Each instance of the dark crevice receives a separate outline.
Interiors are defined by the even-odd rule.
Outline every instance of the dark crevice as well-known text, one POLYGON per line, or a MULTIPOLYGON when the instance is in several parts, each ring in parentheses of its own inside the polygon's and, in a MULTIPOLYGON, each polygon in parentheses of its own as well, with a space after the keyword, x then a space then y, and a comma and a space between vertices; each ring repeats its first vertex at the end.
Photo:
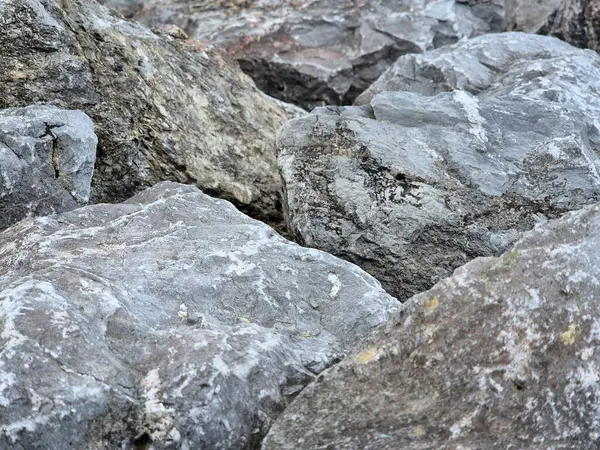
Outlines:
POLYGON ((61 174, 60 170, 57 138, 52 131, 53 128, 58 128, 58 125, 51 125, 45 122, 45 131, 43 135, 39 136, 41 138, 49 136, 52 138, 51 146, 51 163, 53 167, 54 171, 54 175, 55 179, 59 179, 61 174))
POLYGON ((139 435, 135 438, 134 438, 133 442, 135 449, 136 450, 147 450, 150 446, 152 443, 152 439, 150 435, 147 431, 145 431, 139 435))

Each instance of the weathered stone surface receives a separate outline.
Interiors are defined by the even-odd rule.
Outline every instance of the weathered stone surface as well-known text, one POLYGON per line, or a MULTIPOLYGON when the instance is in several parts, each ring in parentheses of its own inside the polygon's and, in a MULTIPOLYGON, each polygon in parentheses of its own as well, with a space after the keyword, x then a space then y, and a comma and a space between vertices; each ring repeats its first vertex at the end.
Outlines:
POLYGON ((520 31, 532 33, 536 33, 542 29, 547 25, 548 21, 552 20, 562 0, 538 0, 534 1, 528 0, 505 0, 505 21, 504 26, 507 31, 520 31))
POLYGON ((238 60, 243 70, 253 78, 261 89, 273 96, 302 106, 308 109, 321 105, 350 103, 402 54, 417 52, 455 42, 462 38, 502 29, 503 5, 501 0, 440 0, 436 1, 412 0, 260 0, 211 2, 203 0, 109 0, 105 3, 125 13, 132 14, 137 20, 154 27, 166 24, 174 24, 193 37, 219 44, 238 60))
POLYGON ((523 0, 506 0, 506 20, 505 27, 510 30, 532 32, 554 36, 580 48, 588 48, 600 52, 600 0, 545 0, 534 2, 523 0))
POLYGON ((557 9, 555 14, 546 27, 541 31, 564 40, 575 46, 592 49, 596 51, 600 51, 600 1, 596 0, 563 0, 557 9))
POLYGON ((90 118, 80 111, 71 111, 41 105, 22 108, 0 110, 0 231, 28 216, 35 215, 43 215, 71 210, 86 203, 89 199, 92 176, 96 152, 97 139, 90 118))
POLYGON ((505 32, 483 36, 420 55, 406 55, 400 58, 367 90, 357 98, 355 105, 368 104, 377 93, 388 91, 409 91, 429 96, 448 91, 463 90, 475 95, 497 96, 518 91, 529 96, 544 99, 553 93, 557 95, 556 102, 565 101, 569 109, 588 109, 586 105, 590 102, 593 109, 600 107, 600 100, 593 94, 584 99, 575 94, 593 92, 599 85, 587 70, 597 73, 598 59, 589 52, 584 52, 556 39, 530 34, 505 32), (578 88, 579 83, 584 87, 578 88))
POLYGON ((537 227, 500 258, 480 258, 458 269, 453 276, 407 302, 397 326, 383 329, 351 358, 329 370, 300 394, 273 426, 262 449, 508 449, 596 449, 600 435, 600 382, 600 204, 537 227))
POLYGON ((414 76, 400 79, 404 87, 429 94, 452 88, 466 89, 426 96, 410 92, 384 92, 374 97, 368 106, 318 108, 309 117, 288 121, 279 138, 279 164, 284 181, 288 226, 301 243, 333 253, 356 263, 380 280, 388 292, 402 300, 425 290, 473 257, 498 255, 534 224, 545 218, 552 218, 600 199, 600 160, 596 149, 600 146, 600 133, 597 122, 600 111, 600 86, 600 58, 595 52, 578 50, 553 38, 513 33, 480 37, 449 49, 439 49, 430 55, 403 57, 408 61, 425 61, 422 66, 412 65, 414 76), (522 57, 514 48, 526 50, 522 57))
POLYGON ((0 2, 0 68, 0 108, 29 105, 35 103, 51 103, 63 108, 82 110, 93 119, 99 139, 98 154, 92 192, 92 202, 124 200, 139 189, 165 179, 194 184, 215 195, 229 199, 255 216, 273 222, 280 216, 279 191, 281 186, 276 167, 274 145, 276 132, 286 118, 282 110, 256 88, 250 79, 240 71, 237 65, 215 48, 165 33, 158 35, 137 24, 124 21, 111 11, 91 0, 8 0, 0 2))
POLYGON ((212 199, 191 186, 163 182, 120 204, 87 206, 68 213, 23 221, 0 234, 0 448, 47 449, 131 449, 135 448, 228 449, 252 448, 263 436, 272 418, 298 390, 398 309, 399 303, 383 291, 378 282, 359 268, 320 251, 302 248, 280 237, 267 226, 243 215, 226 201, 212 199))

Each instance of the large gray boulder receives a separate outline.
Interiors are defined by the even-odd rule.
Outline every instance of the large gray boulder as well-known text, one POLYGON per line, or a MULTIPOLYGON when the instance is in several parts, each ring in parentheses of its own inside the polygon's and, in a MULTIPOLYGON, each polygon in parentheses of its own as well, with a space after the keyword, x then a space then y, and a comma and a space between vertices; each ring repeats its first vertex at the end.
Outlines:
POLYGON ((117 14, 91 0, 5 0, 0 3, 0 68, 0 108, 23 106, 35 103, 50 103, 62 108, 82 110, 93 119, 99 139, 98 154, 92 190, 92 202, 111 202, 126 199, 139 189, 165 179, 194 184, 215 195, 229 199, 255 216, 275 223, 280 217, 280 181, 277 171, 274 148, 276 132, 287 116, 272 100, 257 89, 252 81, 240 71, 238 65, 212 46, 184 39, 176 33, 156 34, 140 25, 122 20, 117 14))
POLYGON ((335 362, 398 309, 399 303, 383 291, 377 281, 355 266, 319 251, 303 248, 280 237, 267 226, 238 212, 229 202, 208 197, 194 187, 164 182, 120 204, 87 206, 68 213, 23 221, 0 234, 0 449, 131 449, 135 448, 228 449, 253 448, 266 432, 271 420, 301 388, 324 369, 335 362))
POLYGON ((506 32, 483 36, 423 54, 406 55, 400 58, 374 83, 355 100, 356 105, 368 104, 377 93, 388 91, 409 91, 429 96, 444 92, 459 90, 466 91, 474 95, 497 96, 507 93, 521 92, 529 97, 552 100, 551 95, 555 93, 557 103, 564 102, 568 109, 587 108, 587 103, 594 109, 600 107, 600 99, 593 94, 584 99, 578 96, 597 88, 598 82, 590 73, 596 73, 599 59, 591 52, 586 52, 553 38, 514 32, 506 32))
POLYGON ((402 54, 420 52, 491 31, 501 31, 503 16, 503 0, 406 0, 402 1, 378 0, 355 1, 348 0, 262 0, 209 2, 202 0, 103 0, 106 4, 150 26, 176 25, 192 37, 213 42, 222 46, 238 60, 243 70, 253 78, 261 89, 273 96, 302 106, 307 109, 326 104, 349 104, 402 54))
POLYGON ((598 449, 600 436, 600 346, 600 204, 539 226, 501 257, 480 258, 458 269, 452 277, 410 300, 396 326, 383 328, 351 358, 329 370, 300 394, 273 426, 264 442, 263 449, 485 449, 598 449))
POLYGON ((0 231, 28 216, 36 216, 71 210, 86 203, 89 199, 92 176, 96 154, 97 139, 91 119, 80 111, 63 110, 49 106, 36 105, 28 107, 0 110, 0 231))
POLYGON ((474 257, 497 255, 538 222, 600 200, 600 159, 596 149, 600 146, 600 97, 590 93, 600 92, 600 58, 595 52, 578 50, 554 38, 511 33, 485 36, 425 55, 404 57, 405 67, 398 63, 393 70, 414 75, 400 78, 400 86, 417 92, 382 92, 364 106, 318 108, 309 117, 288 121, 279 140, 279 165, 283 176, 289 229, 302 244, 322 249, 356 263, 380 280, 389 293, 403 300, 428 288, 474 257), (420 67, 413 61, 424 61, 420 67))

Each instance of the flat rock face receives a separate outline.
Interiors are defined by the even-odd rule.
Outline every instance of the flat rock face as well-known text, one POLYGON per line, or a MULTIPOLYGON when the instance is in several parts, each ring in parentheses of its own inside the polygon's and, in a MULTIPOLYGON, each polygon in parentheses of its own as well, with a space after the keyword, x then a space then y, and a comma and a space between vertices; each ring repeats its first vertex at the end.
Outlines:
MULTIPOLYGON (((600 92, 600 56, 576 49, 553 38, 513 34, 490 35, 424 56, 423 71, 415 63, 412 81, 401 78, 404 87, 428 94, 454 88, 458 90, 429 96, 411 92, 385 92, 375 96, 368 105, 357 107, 333 107, 316 109, 310 116, 287 122, 279 141, 279 164, 284 181, 288 226, 301 243, 333 253, 356 263, 380 280, 388 292, 402 300, 428 289, 459 266, 476 257, 498 255, 536 223, 600 200, 600 162, 596 149, 600 143, 597 120, 600 109, 600 97, 589 93, 600 92), (523 55, 512 48, 525 49, 523 55)), ((417 56, 410 56, 406 61, 420 61, 417 56)))
POLYGON ((93 119, 99 139, 98 156, 92 191, 92 202, 117 201, 125 199, 141 188, 165 179, 196 184, 208 192, 231 200, 257 217, 273 222, 280 218, 279 192, 281 186, 276 167, 274 145, 276 132, 286 118, 286 114, 269 98, 260 92, 246 75, 218 50, 172 33, 155 34, 140 25, 119 19, 116 14, 91 0, 8 0, 0 2, 0 67, 6 68, 0 79, 0 108, 24 106, 34 103, 51 103, 63 108, 82 110, 93 119))
POLYGON ((460 39, 502 29, 503 2, 499 0, 439 0, 435 1, 413 0, 259 0, 238 1, 171 0, 107 0, 103 2, 155 28, 166 24, 176 25, 193 37, 219 44, 238 60, 243 70, 251 76, 262 90, 277 98, 297 104, 307 109, 326 104, 349 104, 402 54, 418 52, 455 42, 460 39))
POLYGON ((458 269, 452 277, 408 301, 402 317, 396 326, 383 329, 351 358, 329 370, 302 392, 275 424, 264 442, 263 449, 451 449, 547 449, 551 448, 596 449, 600 435, 599 407, 600 333, 600 204, 537 227, 500 258, 480 258, 458 269))
POLYGON ((212 199, 190 186, 162 182, 122 204, 89 206, 56 216, 25 220, 0 234, 0 448, 53 449, 131 449, 135 448, 228 449, 254 448, 267 430, 271 420, 300 389, 399 309, 399 303, 383 291, 377 281, 357 267, 321 252, 292 244, 258 221, 247 218, 226 201, 212 199))
POLYGON ((28 216, 44 215, 71 210, 86 203, 89 199, 92 176, 96 154, 97 139, 91 119, 80 111, 72 111, 46 106, 30 106, 32 107, 0 110, 0 231, 28 216))

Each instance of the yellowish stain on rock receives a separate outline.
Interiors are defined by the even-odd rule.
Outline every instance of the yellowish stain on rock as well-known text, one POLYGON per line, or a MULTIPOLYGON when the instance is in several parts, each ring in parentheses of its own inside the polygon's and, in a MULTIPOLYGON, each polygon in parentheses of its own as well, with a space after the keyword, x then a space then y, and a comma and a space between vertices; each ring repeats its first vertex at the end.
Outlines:
POLYGON ((365 364, 371 361, 375 357, 377 350, 376 348, 372 347, 371 347, 364 350, 355 356, 355 362, 359 364, 365 364))
POLYGON ((416 426, 413 428, 413 432, 414 436, 418 437, 422 437, 425 436, 426 432, 424 428, 421 426, 416 426))
POLYGON ((517 261, 522 256, 522 252, 518 250, 510 250, 512 251, 508 251, 502 255, 501 260, 505 265, 510 265, 517 261))
POLYGON ((315 338, 316 336, 316 335, 308 331, 306 331, 298 334, 298 337, 303 338, 315 338))
POLYGON ((567 331, 564 332, 560 334, 560 338, 564 345, 572 345, 575 341, 576 338, 579 333, 578 326, 575 324, 570 324, 567 330, 567 331))
POLYGON ((439 301, 438 297, 431 297, 433 298, 425 299, 423 304, 425 311, 425 315, 428 316, 432 314, 437 308, 439 303, 439 301))

